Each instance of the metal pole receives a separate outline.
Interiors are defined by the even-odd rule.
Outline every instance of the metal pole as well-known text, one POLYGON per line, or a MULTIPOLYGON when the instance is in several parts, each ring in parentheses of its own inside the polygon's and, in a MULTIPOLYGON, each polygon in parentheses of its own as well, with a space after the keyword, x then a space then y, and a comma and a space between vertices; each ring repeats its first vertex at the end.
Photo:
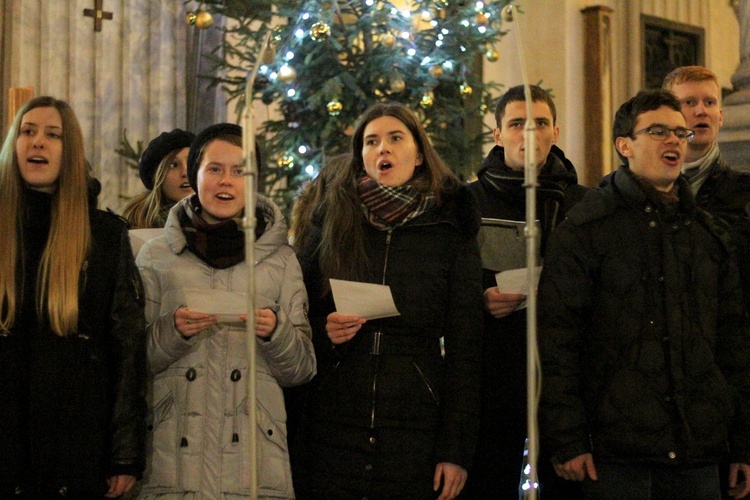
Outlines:
POLYGON ((539 236, 536 221, 536 191, 538 174, 536 164, 536 126, 532 111, 532 96, 525 64, 518 21, 514 12, 516 8, 512 3, 503 9, 503 18, 507 21, 513 21, 517 39, 517 49, 524 88, 526 111, 527 116, 524 129, 524 185, 526 193, 526 224, 525 228, 527 277, 528 284, 527 297, 527 453, 524 463, 527 468, 521 472, 528 480, 524 485, 523 498, 534 500, 538 498, 539 489, 537 472, 538 452, 538 436, 537 413, 538 387, 537 317, 535 277, 536 271, 536 241, 539 236))
POLYGON ((249 459, 249 497, 254 500, 258 499, 258 454, 257 431, 256 376, 255 363, 256 359, 255 310, 256 301, 254 244, 256 224, 255 209, 257 202, 257 188, 258 166, 256 162, 254 126, 253 87, 260 63, 261 54, 267 50, 271 33, 270 28, 261 47, 258 59, 246 82, 244 112, 242 121, 243 133, 243 146, 245 185, 245 215, 243 221, 245 236, 245 260, 247 276, 247 311, 246 336, 248 372, 247 377, 247 403, 249 427, 248 437, 249 459))

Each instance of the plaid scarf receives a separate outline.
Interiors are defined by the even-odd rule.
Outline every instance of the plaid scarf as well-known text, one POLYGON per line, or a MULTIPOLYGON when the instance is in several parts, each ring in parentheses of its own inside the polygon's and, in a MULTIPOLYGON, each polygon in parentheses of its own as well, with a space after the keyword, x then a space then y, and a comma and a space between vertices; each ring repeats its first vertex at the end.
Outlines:
POLYGON ((360 178, 357 188, 361 203, 361 207, 367 219, 374 227, 383 230, 401 225, 417 217, 432 208, 436 203, 434 194, 421 194, 415 187, 407 185, 393 187, 380 184, 365 174, 360 178))
MULTIPOLYGON (((182 204, 177 214, 179 223, 187 242, 188 249, 204 262, 215 269, 226 269, 245 260, 245 242, 241 219, 237 218, 226 220, 216 224, 210 224, 199 215, 202 210, 197 195, 192 195, 186 203, 182 204)), ((262 224, 261 235, 265 227, 265 221, 261 215, 256 233, 262 224)))

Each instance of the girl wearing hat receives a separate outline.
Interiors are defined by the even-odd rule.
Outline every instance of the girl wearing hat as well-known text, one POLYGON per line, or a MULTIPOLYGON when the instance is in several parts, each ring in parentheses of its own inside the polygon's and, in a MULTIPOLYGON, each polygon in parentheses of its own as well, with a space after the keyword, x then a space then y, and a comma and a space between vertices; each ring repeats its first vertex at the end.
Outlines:
POLYGON ((375 104, 362 115, 352 138, 351 155, 347 164, 329 178, 320 206, 313 212, 312 225, 299 255, 310 300, 310 312, 319 370, 293 444, 295 484, 301 499, 366 498, 453 499, 462 491, 477 439, 480 385, 480 339, 482 324, 481 264, 476 239, 480 220, 474 197, 444 165, 414 114, 400 103, 375 104), (334 278, 389 286, 400 316, 371 319, 337 312, 328 280, 334 278))
POLYGON ((255 250, 256 299, 255 324, 258 422, 249 422, 246 404, 248 372, 245 315, 233 319, 215 315, 217 310, 205 307, 209 300, 221 297, 224 312, 231 307, 243 311, 247 289, 244 235, 240 224, 245 210, 245 179, 243 173, 242 127, 232 124, 218 124, 207 128, 196 137, 188 156, 188 178, 196 193, 178 202, 170 211, 163 236, 147 241, 136 258, 146 288, 148 353, 153 381, 152 404, 152 447, 142 494, 146 498, 226 498, 249 495, 249 432, 257 433, 259 452, 259 491, 261 498, 294 498, 286 437, 286 418, 282 388, 307 382, 314 376, 316 364, 306 312, 307 302, 300 266, 287 242, 287 227, 280 209, 267 198, 259 195, 255 213, 257 220, 255 250), (196 292, 200 297, 196 306, 189 300, 196 292))
POLYGON ((132 256, 125 223, 117 216, 95 209, 95 199, 88 193, 82 132, 74 113, 67 103, 50 97, 38 97, 25 104, 14 119, 0 154, 0 231, 0 353, 0 498, 87 498, 118 497, 131 488, 144 469, 146 421, 146 349, 141 282, 132 256))
POLYGON ((131 229, 158 228, 164 227, 169 210, 181 199, 194 193, 187 179, 187 157, 190 145, 195 136, 190 132, 179 129, 175 129, 170 132, 164 132, 151 141, 141 157, 139 165, 139 176, 147 190, 131 199, 123 210, 123 217, 128 221, 131 229))

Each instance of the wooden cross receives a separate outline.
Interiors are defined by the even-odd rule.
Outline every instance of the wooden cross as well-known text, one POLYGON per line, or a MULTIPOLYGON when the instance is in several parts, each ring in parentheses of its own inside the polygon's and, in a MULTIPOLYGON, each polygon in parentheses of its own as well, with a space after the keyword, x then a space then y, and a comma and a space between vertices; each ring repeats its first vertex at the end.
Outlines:
POLYGON ((94 9, 84 9, 83 14, 85 16, 94 18, 94 32, 100 32, 102 28, 102 19, 113 20, 113 13, 103 11, 103 0, 95 0, 95 4, 94 9))

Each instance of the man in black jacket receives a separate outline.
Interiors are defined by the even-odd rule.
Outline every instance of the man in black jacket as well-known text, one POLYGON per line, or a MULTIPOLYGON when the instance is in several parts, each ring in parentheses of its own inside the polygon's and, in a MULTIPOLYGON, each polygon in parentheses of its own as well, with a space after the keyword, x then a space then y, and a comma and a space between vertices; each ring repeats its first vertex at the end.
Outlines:
MULTIPOLYGON (((485 256, 502 250, 488 247, 485 242, 483 252, 483 283, 485 302, 483 352, 482 411, 479 444, 474 468, 469 475, 467 495, 480 499, 517 497, 527 428, 526 423, 526 308, 519 308, 526 295, 500 292, 495 281, 495 273, 509 269, 501 267, 509 262, 508 255, 501 256, 503 263, 493 263, 485 256)), ((469 186, 478 198, 482 217, 518 222, 521 226, 526 216, 524 180, 524 126, 527 118, 524 86, 517 86, 508 90, 498 102, 495 113, 497 126, 494 130, 495 146, 484 160, 478 174, 478 180, 469 186)), ((536 165, 539 183, 537 216, 541 224, 542 254, 547 239, 555 225, 563 219, 568 209, 584 196, 586 189, 578 184, 574 166, 555 144, 559 136, 555 105, 550 95, 538 86, 531 86, 531 111, 536 125, 536 165)), ((551 498, 553 484, 544 484, 545 498, 551 498)), ((518 241, 522 248, 525 243, 522 234, 518 241)), ((525 266, 523 259, 516 267, 525 266)))
POLYGON ((732 224, 745 217, 745 208, 750 201, 750 174, 733 170, 722 158, 717 141, 719 130, 723 123, 721 104, 721 92, 717 77, 712 71, 700 66, 684 66, 676 69, 667 75, 663 83, 663 88, 673 93, 680 102, 687 126, 695 132, 695 137, 688 145, 682 171, 690 183, 697 205, 725 223, 732 224))
POLYGON ((643 91, 621 106, 615 117, 613 135, 623 166, 603 179, 599 189, 588 193, 552 235, 539 287, 539 345, 543 374, 540 422, 541 437, 551 453, 556 473, 567 479, 582 481, 586 499, 665 498, 717 499, 720 494, 718 463, 729 449, 731 460, 729 483, 731 497, 743 498, 750 490, 750 341, 735 260, 728 251, 723 233, 708 214, 697 208, 687 180, 679 174, 693 130, 688 129, 677 99, 665 90, 643 91))

